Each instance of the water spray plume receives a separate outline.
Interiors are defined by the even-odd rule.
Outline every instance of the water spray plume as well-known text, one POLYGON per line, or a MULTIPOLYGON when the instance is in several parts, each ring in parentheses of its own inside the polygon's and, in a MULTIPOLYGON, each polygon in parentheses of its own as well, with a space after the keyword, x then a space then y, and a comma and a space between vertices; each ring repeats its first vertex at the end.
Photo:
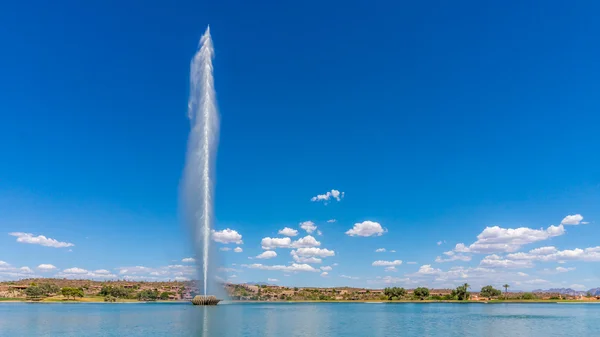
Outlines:
POLYGON ((207 295, 208 281, 210 237, 213 219, 214 173, 219 126, 219 117, 216 104, 212 61, 214 57, 213 45, 209 26, 200 40, 198 49, 191 61, 190 70, 190 89, 188 105, 188 116, 191 122, 183 184, 186 221, 190 227, 197 255, 201 264, 200 269, 204 295, 207 295))

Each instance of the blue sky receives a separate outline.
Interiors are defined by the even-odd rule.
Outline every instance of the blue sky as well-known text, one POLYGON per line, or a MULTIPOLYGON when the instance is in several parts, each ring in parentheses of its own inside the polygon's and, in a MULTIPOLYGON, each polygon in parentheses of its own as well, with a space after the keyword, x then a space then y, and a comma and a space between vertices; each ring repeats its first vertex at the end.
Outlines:
MULTIPOLYGON (((215 43, 215 81, 222 121, 216 176, 216 230, 232 229, 242 236, 242 243, 214 244, 233 249, 219 252, 222 278, 237 282, 268 281, 284 285, 446 287, 467 281, 477 285, 510 283, 515 290, 573 286, 581 290, 600 286, 598 224, 600 199, 599 124, 600 48, 596 42, 600 24, 594 16, 600 5, 593 3, 507 1, 499 5, 473 1, 296 3, 231 1, 198 2, 106 1, 48 3, 2 4, 0 100, 0 259, 0 280, 30 276, 161 278, 190 277, 192 264, 181 261, 193 254, 188 235, 179 218, 178 189, 184 164, 189 123, 186 116, 189 62, 208 23, 215 43), (313 247, 335 252, 319 264, 295 262, 291 248, 275 248, 276 258, 260 259, 263 238, 285 238, 277 232, 286 227, 299 231, 290 241, 312 235, 313 247), (348 235, 349 230, 366 221, 379 224, 384 232, 370 236, 348 235), (343 199, 313 202, 310 198, 333 190, 344 192, 343 199), (377 261, 393 262, 395 271, 372 265, 377 261), (299 225, 309 220, 318 228, 309 233, 299 225)), ((332 253, 307 249, 297 259, 332 253)))

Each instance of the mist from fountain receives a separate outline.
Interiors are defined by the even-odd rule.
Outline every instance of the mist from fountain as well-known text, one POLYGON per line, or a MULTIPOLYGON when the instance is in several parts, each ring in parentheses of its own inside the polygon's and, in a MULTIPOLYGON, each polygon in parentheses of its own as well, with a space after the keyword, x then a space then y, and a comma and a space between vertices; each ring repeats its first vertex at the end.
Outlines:
POLYGON ((216 96, 214 87, 213 66, 214 50, 209 26, 202 37, 197 51, 191 61, 190 70, 190 88, 188 104, 188 115, 191 127, 189 136, 183 182, 183 195, 186 221, 191 231, 202 282, 204 295, 207 295, 208 285, 210 241, 211 230, 214 220, 213 215, 214 175, 219 129, 219 116, 216 103, 216 96))

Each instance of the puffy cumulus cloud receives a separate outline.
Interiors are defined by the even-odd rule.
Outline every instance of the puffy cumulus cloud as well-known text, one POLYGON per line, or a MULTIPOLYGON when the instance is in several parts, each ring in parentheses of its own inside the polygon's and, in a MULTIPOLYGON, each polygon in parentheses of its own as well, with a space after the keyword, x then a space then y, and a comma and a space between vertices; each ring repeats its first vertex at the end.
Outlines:
POLYGON ((266 249, 286 248, 290 248, 292 241, 289 237, 281 238, 274 238, 266 237, 261 240, 261 243, 262 249, 268 250, 266 249))
POLYGON ((398 266, 402 264, 402 260, 387 261, 381 260, 377 260, 372 263, 372 266, 398 266))
POLYGON ((182 262, 185 263, 192 263, 196 262, 195 258, 191 257, 186 258, 182 259, 182 262))
POLYGON ((0 279, 7 279, 11 280, 15 279, 32 278, 34 271, 30 268, 26 266, 20 267, 16 267, 12 266, 8 263, 0 260, 0 279))
POLYGON ((306 247, 304 248, 300 248, 291 251, 291 255, 294 255, 310 257, 312 256, 317 257, 328 257, 335 256, 335 252, 332 250, 327 249, 323 248, 310 247, 306 247))
POLYGON ((431 265, 422 265, 416 274, 425 275, 437 274, 442 272, 441 270, 436 268, 432 268, 431 265))
POLYGON ((522 252, 510 254, 507 255, 507 259, 526 261, 542 261, 546 262, 553 261, 579 261, 596 262, 600 261, 600 246, 587 248, 583 249, 577 248, 570 250, 559 250, 551 246, 549 247, 543 247, 531 250, 527 253, 522 252))
POLYGON ((346 231, 346 234, 350 236, 358 236, 365 237, 376 236, 380 236, 384 234, 387 230, 383 228, 379 223, 367 220, 361 223, 355 223, 352 229, 346 231))
POLYGON ((311 201, 316 202, 323 202, 326 204, 331 200, 337 200, 339 203, 344 196, 344 192, 340 192, 339 190, 331 189, 333 190, 329 191, 324 194, 320 194, 311 198, 311 201))
POLYGON ((318 264, 322 263, 322 259, 321 258, 311 257, 305 257, 296 255, 292 255, 293 258, 295 262, 299 263, 314 264, 318 264))
POLYGON ((292 242, 289 237, 283 238, 274 238, 266 237, 261 240, 261 244, 262 248, 266 250, 268 249, 270 250, 278 248, 291 248, 314 247, 322 245, 320 242, 316 240, 312 235, 308 235, 304 237, 292 242))
POLYGON ((584 217, 579 214, 576 214, 572 215, 568 215, 561 221, 561 225, 578 225, 582 223, 583 218, 584 217))
POLYGON ((384 248, 379 248, 374 251, 376 252, 386 252, 386 249, 384 248))
POLYGON ((236 247, 234 250, 235 253, 239 253, 243 252, 243 249, 240 247, 236 247))
POLYGON ((493 254, 488 256, 481 260, 480 265, 481 267, 492 268, 515 268, 519 269, 524 268, 533 268, 533 263, 527 260, 519 261, 504 259, 497 255, 493 254))
POLYGON ((321 245, 322 244, 313 237, 313 236, 308 235, 295 241, 291 244, 291 248, 305 248, 316 247, 321 245))
POLYGON ((322 277, 324 277, 328 276, 328 272, 323 272, 319 275, 322 277))
POLYGON ((317 226, 311 221, 304 221, 299 224, 301 228, 310 234, 314 232, 317 228, 317 226))
POLYGON ((307 264, 300 264, 294 263, 290 265, 268 265, 258 264, 242 265, 243 267, 253 269, 268 270, 288 272, 318 272, 319 270, 307 264))
POLYGON ((66 242, 61 242, 55 239, 49 238, 43 235, 34 236, 32 233, 13 232, 8 234, 17 238, 16 241, 20 243, 35 244, 47 247, 58 248, 62 248, 71 247, 75 244, 66 242))
MULTIPOLYGON (((37 268, 38 270, 43 271, 51 271, 57 269, 57 267, 51 264, 40 264, 37 268)), ((1 267, 1 263, 0 265, 1 267)))
POLYGON ((391 267, 386 267, 385 270, 387 272, 397 272, 397 268, 393 266, 389 266, 391 267))
POLYGON ((486 227, 477 237, 478 240, 467 247, 463 242, 456 245, 454 251, 462 253, 483 253, 481 254, 504 252, 508 253, 517 251, 521 246, 532 243, 549 239, 550 238, 562 235, 565 233, 563 225, 557 226, 550 226, 546 229, 539 229, 539 230, 523 227, 514 229, 508 228, 502 228, 498 226, 490 227, 486 227))
POLYGON ((277 256, 277 253, 274 251, 265 251, 257 256, 255 257, 258 259, 269 259, 273 258, 277 256))
POLYGON ((239 244, 243 244, 242 237, 243 236, 236 231, 228 228, 223 230, 219 231, 212 230, 212 236, 214 241, 217 242, 227 244, 232 243, 239 244))
POLYGON ((331 271, 332 269, 332 267, 330 266, 324 266, 320 267, 321 270, 326 271, 331 271))
POLYGON ((279 282, 279 280, 274 278, 268 278, 267 281, 270 282, 279 282))
POLYGON ((105 269, 101 269, 93 271, 87 270, 82 268, 75 267, 71 268, 65 269, 60 272, 56 274, 56 277, 62 278, 73 279, 99 279, 103 280, 110 279, 118 279, 117 275, 116 275, 105 269))
POLYGON ((278 234, 286 236, 293 237, 298 235, 298 231, 294 229, 287 227, 286 227, 283 229, 278 231, 278 234))

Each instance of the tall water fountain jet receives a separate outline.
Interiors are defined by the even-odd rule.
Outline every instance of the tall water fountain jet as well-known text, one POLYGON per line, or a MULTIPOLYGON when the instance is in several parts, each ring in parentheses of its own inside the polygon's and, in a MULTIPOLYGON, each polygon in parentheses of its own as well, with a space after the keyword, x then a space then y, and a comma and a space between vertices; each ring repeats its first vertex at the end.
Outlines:
POLYGON ((186 221, 191 230, 193 238, 197 260, 200 265, 200 277, 203 281, 203 294, 207 295, 209 267, 209 256, 210 238, 213 219, 214 172, 217 147, 218 143, 219 117, 216 104, 212 62, 214 55, 213 45, 210 33, 210 28, 208 27, 201 39, 196 53, 191 61, 190 70, 190 88, 188 106, 188 115, 191 125, 189 137, 183 183, 183 194, 186 221))

